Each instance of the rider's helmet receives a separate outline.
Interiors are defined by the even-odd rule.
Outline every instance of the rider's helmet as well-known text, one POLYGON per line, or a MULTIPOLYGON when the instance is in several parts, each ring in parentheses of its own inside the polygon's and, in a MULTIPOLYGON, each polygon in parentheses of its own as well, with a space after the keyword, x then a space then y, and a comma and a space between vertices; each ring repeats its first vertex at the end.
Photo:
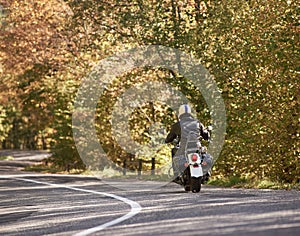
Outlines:
POLYGON ((190 114, 191 114, 191 109, 189 105, 185 104, 183 105, 181 105, 179 109, 178 116, 179 117, 183 114, 187 113, 190 114))

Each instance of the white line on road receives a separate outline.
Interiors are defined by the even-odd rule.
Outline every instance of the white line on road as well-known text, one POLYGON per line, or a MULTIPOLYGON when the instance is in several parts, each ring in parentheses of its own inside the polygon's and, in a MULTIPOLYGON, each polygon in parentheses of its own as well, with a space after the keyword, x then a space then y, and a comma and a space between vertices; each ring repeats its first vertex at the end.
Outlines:
MULTIPOLYGON (((88 229, 87 229, 76 234, 73 236, 85 236, 93 233, 98 232, 108 227, 112 226, 128 219, 134 216, 139 213, 142 209, 142 208, 138 203, 126 198, 118 196, 114 194, 107 193, 84 189, 59 184, 55 184, 47 182, 33 180, 24 178, 20 178, 16 175, 12 175, 12 176, 7 175, 5 176, 0 176, 0 178, 7 178, 34 183, 62 188, 89 193, 100 195, 103 195, 112 198, 116 199, 130 205, 131 209, 130 212, 125 215, 114 220, 108 222, 104 224, 88 229)), ((39 177, 40 176, 38 175, 34 175, 35 177, 39 177)), ((39 175, 42 177, 44 177, 44 175, 39 175)))

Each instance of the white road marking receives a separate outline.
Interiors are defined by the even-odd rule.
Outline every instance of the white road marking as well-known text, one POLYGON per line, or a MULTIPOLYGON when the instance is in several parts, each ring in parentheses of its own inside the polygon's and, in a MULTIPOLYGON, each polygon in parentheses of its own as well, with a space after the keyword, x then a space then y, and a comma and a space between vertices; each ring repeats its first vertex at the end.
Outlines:
MULTIPOLYGON (((108 222, 104 224, 88 229, 75 234, 74 236, 85 236, 93 233, 98 232, 108 227, 112 226, 128 219, 134 216, 139 213, 142 209, 142 208, 138 203, 126 198, 118 196, 117 195, 104 192, 101 192, 73 187, 59 184, 55 184, 47 182, 39 181, 23 178, 19 178, 18 175, 6 175, 4 176, 0 176, 0 178, 7 178, 34 183, 62 188, 89 193, 100 195, 103 195, 112 198, 116 199, 130 205, 131 209, 130 212, 125 215, 114 220, 108 222)), ((45 177, 45 175, 28 175, 29 178, 29 176, 40 177, 45 177)), ((48 175, 46 176, 50 176, 52 175, 48 175)))

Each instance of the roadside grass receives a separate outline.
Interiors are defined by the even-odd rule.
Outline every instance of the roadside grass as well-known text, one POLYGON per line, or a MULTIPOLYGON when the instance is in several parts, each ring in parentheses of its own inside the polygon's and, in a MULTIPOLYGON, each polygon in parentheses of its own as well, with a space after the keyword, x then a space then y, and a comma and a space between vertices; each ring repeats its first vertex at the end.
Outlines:
POLYGON ((46 163, 42 163, 38 164, 27 166, 24 169, 24 171, 35 172, 46 174, 80 174, 84 173, 84 170, 75 169, 71 169, 68 171, 63 170, 58 168, 53 165, 45 164, 46 163))
MULTIPOLYGON (((142 173, 139 177, 136 171, 127 171, 126 175, 123 175, 123 172, 119 170, 115 170, 111 168, 104 169, 103 171, 96 171, 75 169, 71 169, 67 171, 56 168, 55 166, 50 164, 41 163, 34 165, 28 166, 24 168, 25 171, 29 171, 41 173, 56 174, 73 174, 90 175, 98 177, 106 178, 130 180, 130 179, 148 181, 157 181, 170 182, 170 179, 167 174, 163 173, 153 175, 142 173)), ((248 178, 236 176, 227 177, 217 176, 212 176, 206 184, 212 186, 231 188, 266 189, 281 189, 292 190, 290 189, 300 190, 300 183, 281 183, 272 181, 268 179, 262 179, 248 178)))
POLYGON ((10 160, 14 160, 14 157, 12 156, 0 156, 0 161, 10 160))
POLYGON ((300 190, 300 183, 283 183, 272 181, 266 178, 264 179, 247 178, 235 176, 229 177, 223 177, 215 176, 217 177, 213 177, 209 180, 208 185, 223 187, 239 188, 243 188, 264 189, 284 189, 288 190, 293 189, 300 190))
POLYGON ((244 178, 235 177, 223 178, 215 177, 211 177, 209 181, 208 182, 209 185, 224 187, 241 187, 245 185, 248 181, 244 178))

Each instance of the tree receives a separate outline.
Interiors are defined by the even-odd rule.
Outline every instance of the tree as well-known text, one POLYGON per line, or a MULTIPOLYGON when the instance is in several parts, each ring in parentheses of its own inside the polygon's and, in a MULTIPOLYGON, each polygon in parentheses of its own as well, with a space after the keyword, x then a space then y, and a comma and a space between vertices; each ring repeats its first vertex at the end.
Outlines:
MULTIPOLYGON (((64 167, 73 161, 82 167, 72 136, 71 127, 71 118, 74 100, 80 81, 98 61, 113 53, 139 45, 157 44, 180 49, 196 57, 209 71, 215 78, 226 104, 228 126, 225 146, 215 166, 215 173, 224 176, 237 176, 263 178, 286 182, 299 182, 299 164, 297 143, 299 134, 297 108, 299 104, 297 97, 299 90, 297 74, 299 70, 297 63, 299 59, 299 24, 297 20, 298 9, 295 1, 277 1, 273 0, 249 1, 188 0, 184 1, 167 0, 159 1, 99 1, 87 0, 83 1, 67 0, 63 2, 38 0, 33 2, 7 0, 1 3, 5 8, 5 22, 0 33, 0 63, 2 63, 0 92, 1 110, 0 140, 8 140, 18 136, 14 141, 17 146, 29 131, 40 132, 47 129, 51 133, 53 146, 57 152, 53 161, 64 167)), ((96 126, 103 136, 100 140, 112 159, 119 163, 129 155, 117 145, 111 131, 111 126, 107 124, 111 117, 111 109, 124 90, 143 81, 164 81, 181 90, 195 107, 201 121, 208 124, 210 120, 209 112, 200 93, 186 78, 164 68, 142 68, 129 72, 117 78, 107 88, 104 95, 99 101, 97 118, 104 118, 96 126)), ((149 141, 149 126, 152 121, 149 117, 163 122, 167 128, 174 118, 169 109, 158 103, 146 105, 134 111, 131 118, 132 136, 141 143, 149 141), (165 115, 171 118, 164 120, 165 115)))

